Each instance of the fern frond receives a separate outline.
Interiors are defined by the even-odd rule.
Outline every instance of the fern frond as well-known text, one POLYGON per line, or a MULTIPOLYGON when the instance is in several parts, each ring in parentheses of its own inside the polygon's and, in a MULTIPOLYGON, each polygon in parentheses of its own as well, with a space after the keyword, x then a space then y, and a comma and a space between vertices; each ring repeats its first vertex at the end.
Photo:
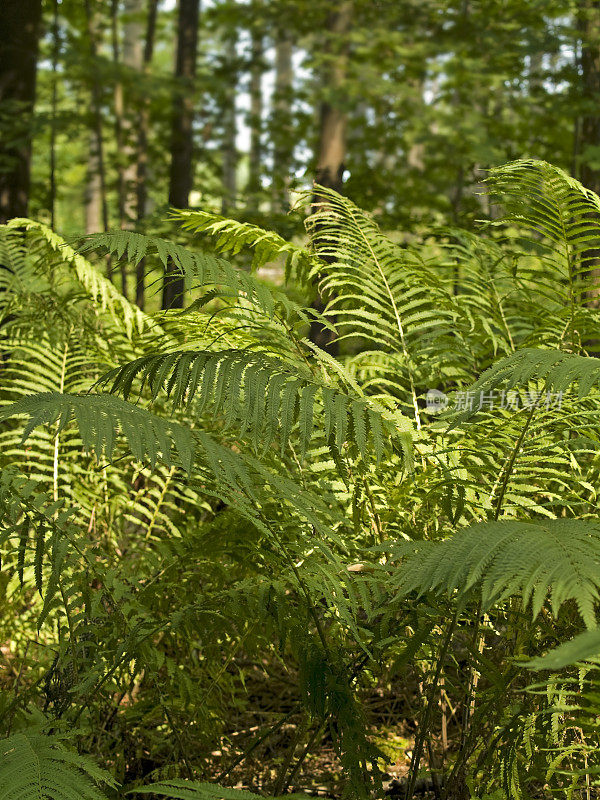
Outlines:
MULTIPOLYGON (((201 309, 212 299, 243 300, 257 307, 268 317, 272 317, 276 309, 283 312, 286 317, 299 316, 305 323, 314 318, 325 324, 331 326, 318 312, 301 306, 291 300, 282 292, 269 287, 255 276, 235 267, 226 260, 204 251, 195 251, 165 239, 128 231, 119 231, 88 235, 79 246, 78 251, 82 253, 97 249, 109 253, 117 259, 126 259, 133 267, 150 255, 155 255, 166 270, 170 260, 178 272, 186 278, 191 289, 210 286, 225 287, 212 289, 196 300, 182 313, 188 313, 201 309)), ((263 231, 267 237, 269 232, 263 231)))
MULTIPOLYGON (((155 794, 175 800, 262 800, 262 796, 248 791, 234 789, 204 782, 188 781, 174 779, 169 781, 156 783, 130 790, 127 794, 155 794)), ((296 795, 286 795, 286 797, 299 797, 296 795)))
POLYGON ((600 199, 596 194, 559 168, 543 161, 528 159, 522 159, 491 169, 486 181, 494 195, 498 196, 507 212, 502 222, 510 222, 528 230, 537 238, 541 235, 546 242, 553 246, 548 255, 549 262, 555 267, 557 275, 571 285, 573 291, 578 291, 572 281, 587 270, 593 257, 590 252, 600 244, 600 226, 595 218, 600 212, 600 199))
POLYGON ((392 578, 400 597, 411 593, 444 592, 465 595, 477 585, 480 589, 483 605, 486 609, 510 596, 520 596, 525 607, 530 603, 534 618, 538 615, 546 598, 550 599, 552 610, 556 614, 564 603, 570 600, 575 602, 586 625, 590 628, 596 627, 595 604, 599 597, 600 581, 600 525, 588 520, 558 519, 541 522, 503 521, 474 524, 441 542, 399 543, 395 552, 404 559, 392 578))
MULTIPOLYGON (((526 385, 532 381, 543 382, 547 392, 564 393, 574 384, 578 384, 578 397, 582 398, 590 393, 593 387, 598 386, 600 379, 600 359, 556 350, 549 350, 538 348, 523 348, 493 364, 469 389, 474 398, 490 392, 501 386, 511 389, 519 384, 526 385)), ((471 415, 468 411, 458 416, 461 421, 471 415)))
POLYGON ((541 657, 532 659, 526 662, 526 666, 532 670, 549 670, 556 671, 583 661, 592 660, 597 661, 600 656, 600 630, 593 629, 583 632, 570 640, 561 644, 541 657))
POLYGON ((15 228, 22 228, 40 238, 50 250, 56 252, 60 257, 60 261, 70 267, 78 280, 92 299, 100 303, 101 307, 113 316, 118 324, 123 324, 130 339, 134 330, 141 332, 147 329, 153 328, 154 324, 147 315, 136 306, 125 299, 112 283, 59 236, 48 227, 40 223, 27 219, 16 218, 9 222, 9 226, 15 228))
POLYGON ((0 741, 0 800, 66 800, 106 800, 106 795, 95 785, 102 782, 114 790, 118 786, 107 771, 101 769, 89 758, 81 756, 65 747, 61 737, 46 735, 37 731, 20 732, 0 741))
POLYGON ((380 458, 385 443, 398 439, 409 460, 410 434, 407 426, 401 429, 390 414, 365 398, 355 398, 317 382, 311 377, 292 372, 288 365, 263 355, 234 350, 220 351, 184 351, 146 356, 108 373, 102 380, 103 384, 110 383, 111 392, 118 392, 126 399, 130 395, 134 378, 149 386, 153 400, 162 389, 171 397, 175 406, 195 404, 197 412, 201 413, 207 405, 212 405, 215 415, 222 413, 226 425, 241 421, 244 431, 248 429, 254 448, 258 451, 264 448, 265 435, 272 435, 272 426, 279 426, 282 453, 287 446, 292 430, 297 420, 302 453, 307 451, 314 433, 315 395, 319 392, 328 422, 325 436, 328 441, 334 435, 338 451, 349 440, 365 458, 370 445, 380 458))
POLYGON ((189 231, 206 233, 215 238, 216 249, 222 252, 236 254, 244 248, 252 248, 253 252, 252 268, 256 269, 278 258, 283 258, 285 263, 285 272, 287 280, 292 275, 302 284, 312 275, 319 271, 322 266, 317 256, 305 248, 287 241, 273 231, 268 231, 248 223, 244 223, 204 211, 176 210, 171 215, 182 222, 182 228, 189 231))
POLYGON ((85 449, 110 458, 115 450, 118 431, 122 431, 135 458, 140 461, 149 461, 153 466, 160 457, 169 464, 179 462, 189 473, 194 459, 194 447, 188 429, 178 423, 165 420, 140 407, 132 405, 112 395, 70 395, 49 392, 26 397, 0 410, 0 421, 25 415, 28 419, 22 438, 27 439, 36 426, 58 423, 59 434, 72 418, 76 420, 83 445, 85 449))

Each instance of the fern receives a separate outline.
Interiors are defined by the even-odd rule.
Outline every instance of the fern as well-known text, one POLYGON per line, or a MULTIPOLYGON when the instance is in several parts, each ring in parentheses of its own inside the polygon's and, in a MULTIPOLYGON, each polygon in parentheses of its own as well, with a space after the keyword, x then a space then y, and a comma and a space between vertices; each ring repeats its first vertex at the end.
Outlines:
POLYGON ((25 730, 0 741, 0 799, 5 800, 87 800, 106 800, 106 796, 95 785, 101 783, 116 789, 116 784, 108 772, 98 768, 90 758, 78 755, 64 746, 62 736, 49 736, 37 731, 25 730))
POLYGON ((138 308, 129 302, 119 293, 117 289, 77 252, 72 248, 59 236, 46 226, 28 219, 15 218, 9 222, 9 228, 22 228, 40 240, 50 250, 60 255, 60 263, 69 266, 76 278, 91 298, 100 303, 101 307, 109 312, 118 323, 122 322, 129 338, 133 335, 133 330, 142 331, 153 326, 149 318, 138 308))
POLYGON ((217 250, 235 254, 245 247, 251 247, 253 252, 251 267, 256 269, 280 257, 284 259, 286 279, 294 275, 299 282, 306 282, 322 265, 318 258, 305 248, 293 244, 272 231, 268 231, 253 225, 226 218, 213 213, 196 210, 192 211, 175 211, 172 216, 182 222, 182 229, 194 232, 202 232, 214 237, 217 250))
MULTIPOLYGON (((317 318, 325 326, 332 328, 331 324, 314 309, 302 307, 288 298, 283 292, 270 288, 248 272, 236 268, 226 260, 207 252, 195 251, 165 239, 122 230, 113 232, 92 234, 77 246, 80 253, 96 250, 104 251, 119 259, 126 258, 129 264, 136 266, 144 259, 153 253, 166 271, 170 259, 181 276, 185 276, 191 288, 222 287, 212 289, 192 302, 186 313, 202 308, 207 302, 218 297, 233 300, 242 299, 254 305, 270 318, 277 310, 282 310, 286 318, 297 314, 304 323, 317 318)), ((271 234, 261 231, 266 238, 271 234)), ((186 224, 191 224, 185 216, 186 224)), ((243 243, 237 242, 237 248, 243 243)), ((289 249, 293 246, 285 244, 289 249)))
MULTIPOLYGON (((220 786, 214 784, 194 781, 174 780, 156 783, 130 790, 127 794, 155 794, 177 800, 259 800, 263 796, 247 791, 220 786)), ((288 794, 284 797, 298 800, 306 795, 300 794, 288 794)))
POLYGON ((600 631, 595 628, 580 634, 569 641, 562 643, 557 647, 540 657, 531 659, 526 664, 530 670, 548 670, 557 671, 580 662, 591 660, 597 661, 600 656, 600 631))
POLYGON ((143 385, 147 383, 154 399, 162 388, 170 395, 175 406, 185 404, 201 413, 207 405, 212 404, 215 416, 222 412, 225 425, 242 422, 244 430, 249 430, 252 442, 257 451, 264 449, 275 429, 279 426, 282 451, 286 448, 297 417, 301 449, 304 454, 310 445, 314 430, 315 393, 320 392, 326 420, 323 435, 326 441, 341 451, 348 431, 352 430, 357 450, 363 457, 367 456, 368 437, 377 457, 381 459, 386 443, 398 438, 406 459, 410 459, 410 427, 399 428, 400 419, 387 414, 373 403, 360 398, 354 398, 318 383, 314 379, 293 373, 287 365, 265 356, 232 350, 212 352, 190 351, 146 356, 107 374, 101 381, 110 384, 111 392, 118 392, 128 399, 134 379, 140 378, 143 385))
POLYGON ((483 607, 487 609, 513 595, 520 595, 524 606, 530 604, 535 619, 548 595, 555 615, 566 601, 575 602, 584 621, 589 628, 597 626, 595 607, 600 586, 600 527, 590 520, 559 519, 544 522, 502 521, 476 524, 441 542, 413 543, 398 544, 394 553, 405 558, 392 579, 399 598, 414 592, 421 594, 428 592, 457 592, 463 597, 478 584, 480 588, 483 607))

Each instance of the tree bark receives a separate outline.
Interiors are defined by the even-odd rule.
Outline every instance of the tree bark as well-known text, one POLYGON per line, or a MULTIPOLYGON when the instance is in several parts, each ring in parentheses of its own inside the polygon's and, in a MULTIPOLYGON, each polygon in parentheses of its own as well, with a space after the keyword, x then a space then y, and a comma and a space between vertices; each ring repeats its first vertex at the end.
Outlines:
POLYGON ((58 62, 60 54, 60 37, 58 7, 58 0, 53 0, 52 31, 52 78, 51 101, 50 139, 49 166, 49 197, 48 204, 50 212, 50 226, 54 231, 56 227, 56 207, 57 195, 56 162, 57 121, 58 105, 58 62))
MULTIPOLYGON (((101 226, 105 232, 109 228, 105 180, 105 166, 102 124, 102 91, 97 69, 97 61, 99 26, 98 12, 97 7, 92 7, 92 0, 85 0, 85 8, 89 50, 92 70, 91 81, 92 92, 91 99, 91 107, 93 123, 88 164, 88 171, 85 202, 86 210, 86 233, 97 232, 101 226)), ((112 272, 109 258, 107 262, 107 276, 111 278, 112 272)))
MULTIPOLYGON (((136 177, 136 216, 138 223, 146 216, 148 209, 147 177, 148 173, 148 136, 150 120, 149 98, 144 94, 138 118, 138 131, 136 177)), ((143 66, 144 78, 148 75, 153 56, 156 26, 158 0, 148 0, 145 41, 143 55, 143 66)), ((141 259, 136 268, 136 304, 144 310, 145 300, 145 259, 141 259)))
POLYGON ((330 62, 328 56, 335 56, 324 70, 323 79, 323 87, 327 95, 320 107, 320 132, 318 148, 315 181, 325 187, 341 192, 343 187, 344 162, 346 155, 347 114, 341 96, 346 78, 348 34, 350 27, 352 12, 352 2, 340 2, 329 17, 328 34, 325 50, 326 62, 330 62))
MULTIPOLYGON (((600 0, 580 0, 578 10, 578 20, 581 38, 581 91, 583 106, 579 129, 580 137, 580 156, 581 160, 580 179, 584 186, 600 195, 600 169, 597 165, 600 160, 600 110, 598 106, 600 95, 600 0)), ((600 305, 600 246, 585 251, 581 256, 586 275, 593 285, 586 293, 586 305, 596 308, 600 305)), ((597 224, 600 224, 600 218, 594 215, 597 224)), ((598 350, 598 342, 594 342, 594 349, 598 350)))
POLYGON ((293 76, 292 62, 293 50, 293 44, 288 31, 281 28, 278 32, 275 50, 275 85, 273 101, 272 130, 273 153, 272 194, 272 213, 286 213, 289 209, 289 195, 290 175, 293 151, 293 140, 291 120, 291 115, 293 76))
MULTIPOLYGON (((344 162, 346 155, 346 141, 347 119, 343 94, 346 77, 348 50, 348 36, 352 18, 353 2, 339 2, 329 17, 324 52, 324 61, 326 65, 322 77, 322 83, 325 96, 320 108, 320 130, 316 161, 315 184, 331 189, 341 193, 343 189, 344 162)), ((317 345, 333 354, 337 352, 337 342, 331 332, 325 329, 317 322, 312 322, 310 328, 309 338, 317 345)), ((319 203, 324 201, 316 186, 313 198, 313 211, 317 210, 319 203)), ((322 311, 325 305, 323 298, 319 295, 313 304, 315 310, 322 311)))
MULTIPOLYGON (((179 0, 177 49, 175 75, 178 85, 174 96, 172 122, 171 159, 169 201, 170 205, 180 208, 187 207, 193 180, 193 132, 194 102, 193 95, 197 56, 199 12, 200 0, 179 0)), ((163 309, 183 307, 184 278, 171 264, 165 274, 162 303, 163 309)))
POLYGON ((36 84, 36 72, 42 8, 42 0, 3 0, 0 15, 1 30, 0 55, 0 224, 11 218, 27 216, 30 182, 30 168, 32 141, 32 121, 36 84))
MULTIPOLYGON (((123 9, 124 19, 121 51, 119 32, 119 0, 112 0, 112 9, 111 18, 113 60, 117 71, 123 70, 123 75, 116 78, 114 90, 115 138, 117 153, 118 197, 118 208, 119 228, 127 230, 134 229, 136 216, 136 150, 133 133, 136 102, 131 87, 136 84, 135 73, 141 73, 143 65, 143 47, 142 43, 143 27, 141 16, 143 12, 143 0, 125 0, 123 9)), ((123 296, 128 297, 126 260, 121 260, 121 279, 123 296)))
POLYGON ((258 24, 252 28, 251 49, 250 80, 249 92, 250 96, 250 113, 249 117, 250 133, 249 172, 246 190, 249 206, 257 211, 262 187, 261 181, 262 167, 262 122, 263 104, 262 81, 264 66, 263 62, 264 44, 262 32, 258 24))
POLYGON ((236 37, 232 34, 227 38, 225 59, 226 65, 225 73, 227 84, 224 95, 223 118, 222 171, 223 194, 222 199, 222 214, 227 215, 230 210, 236 207, 237 182, 236 113, 236 86, 237 82, 236 57, 236 37))

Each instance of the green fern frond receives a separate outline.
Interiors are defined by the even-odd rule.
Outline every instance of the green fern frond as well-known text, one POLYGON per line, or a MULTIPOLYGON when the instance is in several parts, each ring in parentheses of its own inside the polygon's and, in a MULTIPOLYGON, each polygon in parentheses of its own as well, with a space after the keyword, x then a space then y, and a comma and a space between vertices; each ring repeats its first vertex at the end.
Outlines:
MULTIPOLYGON (((547 350, 539 348, 523 348, 497 362, 482 374, 479 379, 468 389, 474 398, 490 392, 501 386, 511 389, 519 384, 526 385, 533 381, 542 382, 546 390, 555 393, 564 393, 574 384, 578 384, 578 397, 582 398, 590 393, 593 387, 599 385, 600 377, 600 359, 594 357, 578 355, 557 350, 547 350)), ((459 420, 467 419, 470 415, 468 411, 459 416, 459 420)))
POLYGON ((0 410, 0 422, 15 417, 26 416, 28 420, 22 437, 26 440, 36 427, 58 423, 58 432, 64 429, 72 418, 76 419, 84 449, 110 458, 115 450, 119 429, 123 433, 135 458, 154 465, 159 457, 169 464, 179 462, 189 473, 194 459, 194 447, 188 429, 178 423, 165 420, 140 407, 132 405, 112 395, 70 395, 49 392, 26 397, 0 410))
POLYGON ((97 767, 93 761, 66 748, 61 737, 45 735, 37 731, 20 732, 0 741, 0 800, 66 800, 106 800, 106 795, 97 788, 96 784, 103 783, 113 789, 118 787, 108 772, 97 767))
POLYGON ((525 607, 530 603, 534 619, 538 615, 546 598, 550 599, 553 613, 557 614, 562 605, 570 599, 575 602, 586 625, 593 629, 597 623, 595 609, 600 587, 600 525, 589 520, 559 519, 541 522, 503 521, 474 524, 441 542, 399 543, 395 554, 404 559, 393 575, 393 581, 400 598, 412 593, 441 592, 466 594, 477 585, 481 592, 483 606, 487 609, 510 596, 519 595, 525 607))
POLYGON ((234 255, 244 248, 252 248, 253 252, 252 268, 256 269, 279 258, 285 259, 285 272, 287 280, 292 274, 300 283, 304 282, 313 274, 319 271, 322 265, 317 257, 307 249, 287 241, 273 231, 268 231, 256 226, 223 217, 219 215, 204 211, 177 210, 171 214, 174 218, 182 221, 182 229, 205 233, 215 238, 216 250, 234 255))
POLYGON ((112 283, 70 246, 57 234, 48 227, 40 223, 27 219, 16 218, 10 221, 9 226, 13 228, 22 228, 36 236, 52 251, 56 252, 60 257, 60 261, 72 269, 76 277, 91 298, 100 304, 102 308, 110 313, 118 324, 123 324, 128 336, 132 337, 134 329, 140 332, 155 327, 154 323, 138 307, 131 303, 116 289, 112 283))
POLYGON ((526 666, 532 670, 549 670, 556 671, 583 661, 592 660, 597 661, 600 656, 600 630, 594 629, 583 632, 570 640, 561 644, 541 657, 528 660, 526 666))
POLYGON ((328 498, 320 498, 316 493, 302 488, 288 477, 268 468, 260 460, 222 446, 204 432, 191 429, 177 422, 164 419, 143 408, 133 405, 118 397, 106 394, 64 395, 57 393, 47 393, 23 399, 0 411, 0 421, 15 417, 27 417, 22 439, 27 439, 35 427, 56 423, 58 432, 73 419, 77 425, 83 448, 110 459, 115 451, 120 432, 125 439, 135 459, 153 465, 160 459, 170 466, 180 466, 189 474, 195 464, 204 478, 211 480, 202 490, 234 505, 238 511, 267 534, 272 535, 261 512, 265 485, 271 487, 281 507, 307 521, 320 534, 333 540, 344 550, 343 544, 331 526, 343 524, 343 518, 335 515, 328 498))
POLYGON ((587 270, 593 257, 590 252, 600 244, 600 226, 595 218, 600 212, 600 199, 596 194, 559 168, 543 161, 527 159, 522 159, 491 169, 486 181, 494 195, 498 196, 507 212, 502 222, 510 222, 528 230, 537 237, 541 236, 552 245, 552 251, 548 255, 550 262, 557 269, 557 274, 570 284, 579 275, 587 270))
MULTIPOLYGON (((188 781, 174 779, 167 782, 156 783, 130 790, 126 794, 155 794, 176 800, 262 800, 262 796, 248 791, 234 789, 204 782, 188 781)), ((294 797, 294 795, 286 795, 286 797, 294 797)))
POLYGON ((241 421, 243 431, 248 430, 255 449, 263 451, 267 425, 272 436, 272 426, 279 427, 282 453, 287 446, 292 430, 297 420, 302 453, 306 452, 314 435, 315 396, 319 391, 327 421, 325 437, 328 441, 334 436, 338 452, 349 440, 365 458, 371 446, 379 459, 387 442, 399 440, 408 460, 410 448, 410 436, 407 426, 400 430, 391 416, 367 399, 351 397, 331 387, 324 386, 310 377, 296 374, 284 363, 263 355, 234 350, 221 351, 184 351, 146 356, 108 373, 102 380, 103 384, 110 383, 111 392, 119 392, 126 400, 131 393, 133 381, 139 379, 149 387, 153 400, 162 389, 171 397, 175 406, 195 404, 198 414, 211 404, 215 415, 222 414, 226 425, 241 421))

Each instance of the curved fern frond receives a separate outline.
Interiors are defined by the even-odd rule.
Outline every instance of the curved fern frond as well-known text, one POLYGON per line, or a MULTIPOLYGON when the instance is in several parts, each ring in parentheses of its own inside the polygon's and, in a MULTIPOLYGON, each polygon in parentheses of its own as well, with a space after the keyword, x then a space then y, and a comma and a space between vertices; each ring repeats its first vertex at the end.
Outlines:
MULTIPOLYGON (((556 350, 547 350, 539 348, 523 348, 497 362, 482 374, 478 380, 469 388, 472 397, 478 397, 491 392, 501 386, 511 389, 519 384, 527 384, 532 381, 542 381, 547 391, 564 394, 573 384, 578 384, 578 397, 582 398, 590 393, 593 387, 600 385, 600 359, 556 350)), ((459 416, 459 421, 467 418, 473 413, 468 410, 459 416)))
POLYGON ((313 274, 319 271, 322 266, 318 257, 305 248, 288 241, 272 231, 268 231, 254 225, 226 218, 217 214, 198 210, 178 210, 171 213, 174 218, 181 221, 183 230, 206 233, 214 238, 217 250, 234 255, 246 247, 253 249, 252 269, 256 269, 278 258, 284 258, 286 279, 293 275, 302 284, 313 274))
POLYGON ((336 514, 327 496, 320 498, 317 493, 301 487, 288 477, 268 468, 260 460, 222 446, 204 432, 187 427, 175 421, 164 419, 113 395, 102 394, 70 395, 48 393, 24 398, 0 411, 0 421, 14 417, 28 417, 23 434, 24 441, 37 426, 56 423, 59 431, 74 418, 84 449, 109 458, 115 451, 120 432, 125 438, 134 458, 141 462, 147 461, 153 466, 160 459, 171 465, 182 467, 189 475, 195 463, 203 477, 211 481, 203 490, 229 503, 270 536, 270 530, 261 511, 265 499, 264 490, 267 485, 271 488, 280 507, 297 514, 322 535, 332 539, 344 549, 343 544, 331 526, 345 523, 343 518, 336 514), (194 462, 197 456, 201 463, 194 462))
MULTIPOLYGON (((166 271, 170 260, 178 272, 186 278, 191 288, 213 286, 227 289, 212 289, 193 302, 183 313, 187 313, 203 308, 211 299, 242 300, 257 307, 268 317, 272 317, 277 309, 289 318, 297 314, 305 323, 315 319, 330 327, 330 323, 313 309, 303 307, 295 303, 282 292, 268 286, 253 275, 234 266, 226 260, 204 251, 195 251, 165 239, 128 231, 118 231, 93 234, 86 237, 78 247, 80 253, 99 250, 109 253, 117 259, 125 259, 134 267, 150 255, 155 255, 166 271)), ((263 231, 267 237, 269 232, 263 231)))
POLYGON ((146 356, 108 373, 102 380, 102 384, 111 383, 111 392, 119 392, 126 399, 131 393, 133 381, 139 379, 149 387, 153 399, 164 389, 176 405, 194 406, 198 414, 211 404, 215 415, 222 414, 226 425, 241 421, 243 432, 248 431, 255 450, 265 450, 275 430, 279 429, 282 453, 287 446, 292 430, 297 422, 302 454, 308 449, 315 431, 316 395, 320 396, 324 421, 323 434, 326 441, 332 443, 339 452, 348 441, 365 457, 370 445, 379 460, 388 442, 398 439, 408 461, 410 449, 410 425, 399 430, 398 419, 366 399, 352 397, 332 387, 317 382, 311 377, 292 371, 288 365, 263 355, 234 350, 219 351, 184 351, 146 356))
MULTIPOLYGON (((262 800, 262 796, 248 791, 230 788, 203 782, 173 779, 168 781, 147 785, 130 790, 126 794, 155 794, 175 800, 262 800)), ((286 795, 286 798, 300 797, 298 795, 286 795)))
POLYGON ((194 444, 188 429, 179 423, 163 419, 140 407, 132 405, 113 395, 70 395, 54 392, 49 392, 28 396, 0 410, 0 422, 11 418, 23 416, 29 418, 23 433, 23 440, 27 439, 33 430, 38 426, 58 423, 57 432, 62 431, 72 418, 76 420, 84 449, 110 458, 115 450, 119 430, 123 433, 135 458, 154 465, 159 457, 168 464, 179 463, 189 472, 194 461, 194 444))
POLYGON ((591 660, 597 661, 600 657, 600 630, 595 628, 584 632, 570 640, 561 644, 557 647, 540 657, 531 659, 525 663, 530 670, 549 670, 556 671, 581 662, 591 660))
POLYGON ((60 261, 72 268, 78 280, 92 299, 100 303, 102 309, 108 311, 119 324, 123 324, 130 338, 135 330, 141 332, 155 326, 150 318, 136 306, 130 302, 117 290, 115 286, 58 235, 49 228, 41 223, 28 219, 14 218, 7 224, 12 228, 21 228, 38 236, 49 248, 60 256, 60 261))
POLYGON ((64 746, 62 737, 46 735, 36 731, 20 732, 0 741, 0 800, 75 800, 106 800, 106 795, 98 789, 96 784, 102 783, 115 790, 118 786, 109 773, 99 768, 90 758, 77 754, 64 746))
POLYGON ((600 228, 597 217, 600 212, 600 199, 596 194, 559 168, 543 161, 527 159, 522 159, 491 169, 486 180, 493 194, 497 196, 507 212, 501 223, 510 222, 528 230, 537 238, 541 235, 547 244, 551 244, 547 256, 557 273, 554 277, 561 277, 577 294, 587 287, 576 287, 574 283, 576 278, 587 271, 593 258, 591 251, 600 244, 600 228))
POLYGON ((548 595, 555 615, 566 601, 571 600, 575 602, 586 625, 590 628, 597 626, 595 607, 600 591, 600 525, 589 520, 559 519, 541 522, 503 521, 475 524, 440 542, 403 543, 397 544, 396 555, 404 557, 402 562, 392 578, 400 597, 411 593, 442 592, 465 594, 477 585, 481 592, 483 607, 487 609, 512 595, 520 596, 525 607, 530 603, 535 619, 548 595))

